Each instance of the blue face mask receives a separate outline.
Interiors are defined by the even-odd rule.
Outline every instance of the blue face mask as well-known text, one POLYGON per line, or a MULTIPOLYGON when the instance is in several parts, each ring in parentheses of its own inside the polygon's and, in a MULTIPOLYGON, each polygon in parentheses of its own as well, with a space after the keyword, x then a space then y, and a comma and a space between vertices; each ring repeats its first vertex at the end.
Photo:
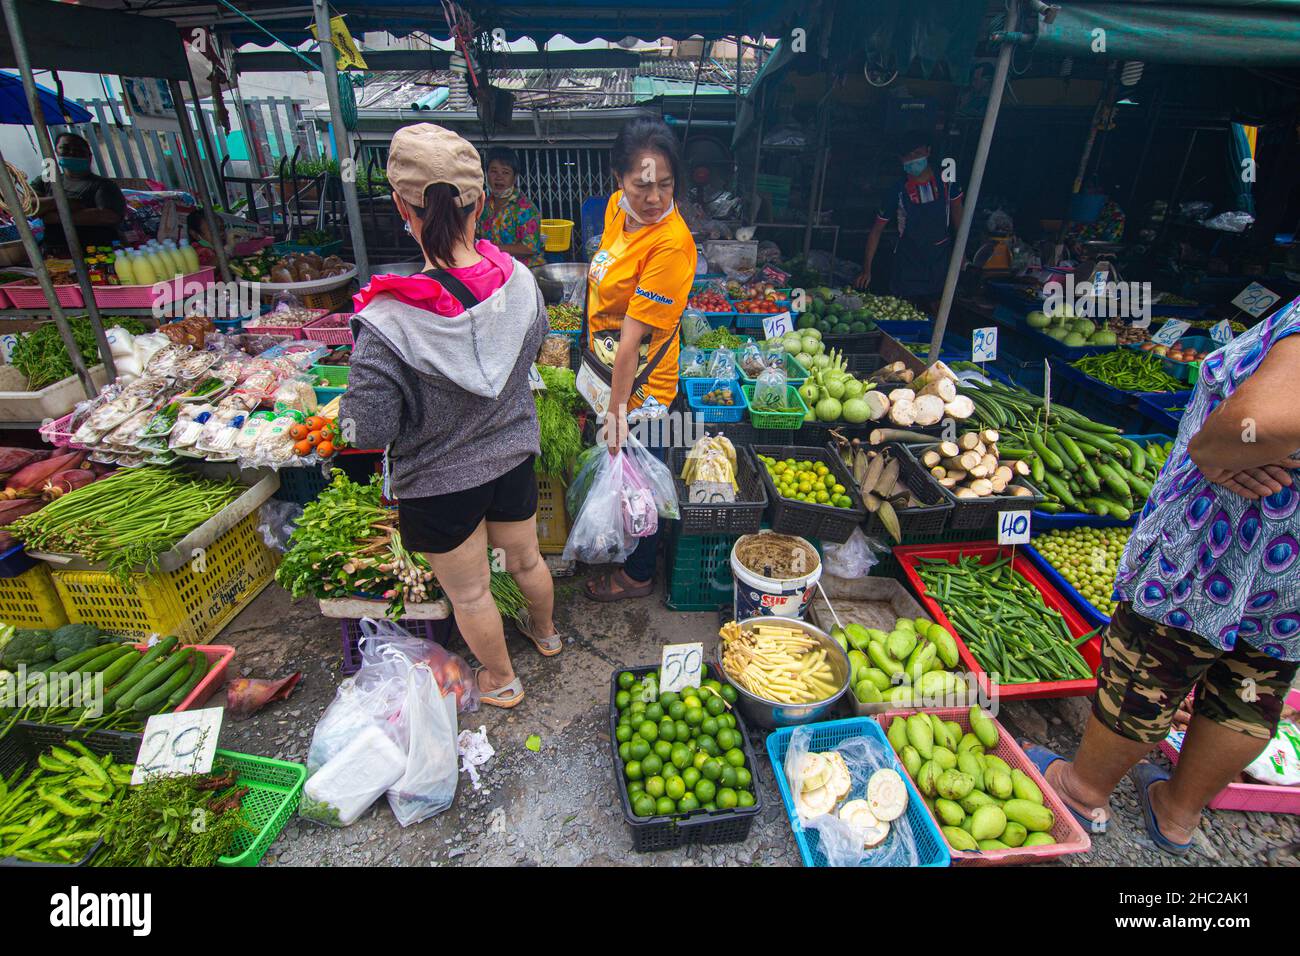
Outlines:
POLYGON ((90 171, 91 161, 89 157, 83 157, 63 156, 58 159, 59 166, 64 171, 71 174, 85 174, 90 171))
POLYGON ((907 174, 913 177, 917 177, 926 170, 928 163, 927 158, 923 157, 918 159, 903 163, 903 168, 907 174))

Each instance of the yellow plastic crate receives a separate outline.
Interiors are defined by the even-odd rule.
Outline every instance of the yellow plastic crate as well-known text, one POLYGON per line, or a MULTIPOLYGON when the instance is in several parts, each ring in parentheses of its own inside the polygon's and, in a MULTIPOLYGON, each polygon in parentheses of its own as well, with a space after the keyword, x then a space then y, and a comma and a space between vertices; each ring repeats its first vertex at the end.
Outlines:
POLYGON ((69 620, 48 568, 45 564, 38 564, 14 577, 0 578, 0 621, 13 626, 51 629, 67 624, 69 620))
POLYGON ((54 583, 71 623, 90 623, 110 632, 144 638, 151 634, 175 635, 185 644, 207 643, 272 580, 279 555, 267 547, 256 529, 258 517, 256 510, 215 541, 202 556, 174 571, 134 575, 125 586, 106 571, 53 571, 54 583))
POLYGON ((557 554, 563 552, 569 531, 569 525, 565 504, 565 490, 563 482, 557 477, 546 475, 538 475, 537 480, 538 491, 537 530, 540 549, 543 554, 557 554))

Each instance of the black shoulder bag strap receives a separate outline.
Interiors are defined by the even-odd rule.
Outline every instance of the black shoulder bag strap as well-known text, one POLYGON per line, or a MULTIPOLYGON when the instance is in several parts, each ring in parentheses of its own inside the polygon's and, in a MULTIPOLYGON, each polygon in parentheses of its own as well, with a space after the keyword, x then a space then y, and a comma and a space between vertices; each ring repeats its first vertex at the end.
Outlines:
POLYGON ((436 280, 461 303, 466 311, 480 304, 481 300, 460 280, 445 269, 437 268, 424 270, 423 274, 436 280))

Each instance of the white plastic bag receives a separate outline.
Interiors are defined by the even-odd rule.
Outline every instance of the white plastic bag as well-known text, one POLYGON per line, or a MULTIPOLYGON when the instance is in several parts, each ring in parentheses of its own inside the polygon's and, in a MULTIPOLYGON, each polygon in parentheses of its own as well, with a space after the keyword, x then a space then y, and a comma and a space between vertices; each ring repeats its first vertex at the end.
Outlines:
POLYGON ((625 529, 622 504, 624 485, 624 451, 611 456, 602 448, 599 456, 589 461, 595 472, 575 518, 562 555, 565 560, 579 560, 589 564, 623 563, 639 541, 625 529))
POLYGON ((352 741, 310 777, 304 786, 299 812, 304 819, 330 826, 345 827, 353 823, 390 787, 402 777, 406 767, 406 758, 396 744, 372 723, 355 736, 352 741))
POLYGON ((838 578, 855 579, 865 576, 878 561, 860 527, 856 527, 847 542, 840 544, 824 544, 823 561, 826 572, 838 578))
POLYGON ((652 453, 633 435, 629 435, 624 450, 654 495, 656 507, 660 518, 675 519, 680 518, 680 512, 674 478, 669 468, 652 453))
POLYGON ((402 717, 407 739, 405 770, 402 776, 387 792, 388 802, 399 824, 404 827, 420 822, 447 809, 454 800, 457 780, 457 722, 455 694, 444 695, 427 664, 422 663, 410 669, 407 681, 407 691, 402 717))
POLYGON ((1261 754, 1245 768, 1245 773, 1254 779, 1264 783, 1283 786, 1294 786, 1300 783, 1300 729, 1290 720, 1282 720, 1272 738, 1261 754))
POLYGON ((308 772, 313 774, 350 745, 354 739, 371 727, 381 730, 396 742, 397 734, 394 722, 400 713, 405 691, 404 680, 396 676, 383 680, 379 680, 364 688, 358 686, 354 677, 341 681, 335 697, 318 722, 314 731, 307 759, 308 772))

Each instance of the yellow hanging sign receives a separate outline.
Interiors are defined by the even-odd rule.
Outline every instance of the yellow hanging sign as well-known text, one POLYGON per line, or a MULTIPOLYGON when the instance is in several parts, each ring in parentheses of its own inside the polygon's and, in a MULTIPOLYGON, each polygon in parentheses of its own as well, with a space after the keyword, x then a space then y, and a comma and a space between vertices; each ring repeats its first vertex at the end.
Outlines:
MULTIPOLYGON (((368 65, 354 40, 345 25, 343 16, 335 16, 330 19, 331 40, 336 51, 336 66, 338 70, 359 69, 369 69, 368 65)), ((312 23, 311 28, 314 37, 318 40, 316 25, 312 23)))

